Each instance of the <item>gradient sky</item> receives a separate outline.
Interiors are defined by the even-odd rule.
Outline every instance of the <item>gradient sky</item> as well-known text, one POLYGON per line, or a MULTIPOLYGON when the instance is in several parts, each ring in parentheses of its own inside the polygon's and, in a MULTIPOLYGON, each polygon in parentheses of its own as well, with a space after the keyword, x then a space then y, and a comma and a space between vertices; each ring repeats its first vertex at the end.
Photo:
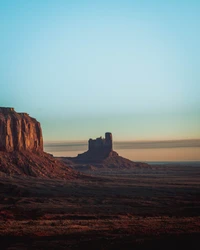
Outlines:
POLYGON ((32 1, 22 0, 0 0, 0 7, 0 56, 0 106, 12 106, 17 111, 27 112, 41 122, 45 141, 60 140, 84 140, 90 137, 96 138, 108 131, 113 133, 115 140, 139 140, 182 139, 200 138, 200 1, 191 0, 185 1, 140 0, 136 1, 120 0, 83 1, 69 0, 36 0, 32 1))

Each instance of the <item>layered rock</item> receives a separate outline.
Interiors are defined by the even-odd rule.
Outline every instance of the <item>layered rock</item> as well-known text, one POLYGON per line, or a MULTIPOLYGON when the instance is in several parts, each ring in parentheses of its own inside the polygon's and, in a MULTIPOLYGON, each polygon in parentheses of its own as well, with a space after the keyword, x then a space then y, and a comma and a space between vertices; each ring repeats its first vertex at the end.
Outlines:
POLYGON ((19 113, 15 112, 14 108, 4 108, 0 107, 0 151, 12 152, 13 151, 43 151, 43 140, 41 127, 39 122, 35 119, 31 117, 26 113, 19 113))
POLYGON ((57 160, 51 155, 47 153, 43 152, 43 140, 41 127, 39 122, 35 119, 31 117, 26 113, 19 113, 15 112, 14 108, 0 108, 0 175, 15 175, 36 177, 43 178, 66 179, 72 179, 81 176, 76 172, 71 169, 64 163, 57 160))

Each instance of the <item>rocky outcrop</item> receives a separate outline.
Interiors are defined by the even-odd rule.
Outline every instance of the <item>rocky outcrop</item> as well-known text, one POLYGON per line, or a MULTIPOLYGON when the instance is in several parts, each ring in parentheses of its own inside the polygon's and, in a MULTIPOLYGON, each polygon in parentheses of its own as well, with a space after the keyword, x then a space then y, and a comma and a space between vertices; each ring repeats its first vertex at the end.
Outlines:
POLYGON ((73 169, 75 169, 79 171, 84 171, 85 169, 84 168, 88 169, 92 166, 93 169, 107 168, 128 169, 142 167, 150 167, 147 163, 135 162, 132 161, 123 157, 119 156, 117 152, 113 151, 112 137, 112 133, 106 133, 105 135, 105 139, 101 137, 100 137, 94 140, 90 139, 89 138, 88 145, 88 151, 78 155, 77 157, 59 157, 57 158, 67 163, 69 161, 73 162, 73 169))
POLYGON ((105 138, 99 137, 95 139, 89 139, 88 142, 88 151, 78 155, 77 157, 73 158, 76 162, 81 162, 79 163, 85 162, 83 163, 97 162, 101 161, 106 158, 109 157, 118 156, 117 152, 113 151, 113 144, 112 137, 112 133, 108 132, 105 133, 105 138))
POLYGON ((80 177, 80 174, 68 167, 69 165, 56 159, 51 155, 47 153, 40 151, 36 152, 24 151, 20 151, 6 152, 0 151, 0 177, 5 175, 10 176, 25 176, 41 178, 60 179, 70 180, 76 178, 80 177))
POLYGON ((35 119, 31 117, 26 113, 19 113, 15 112, 14 108, 4 108, 0 107, 0 151, 12 152, 13 151, 43 151, 43 140, 41 127, 39 122, 35 119))
POLYGON ((31 117, 26 113, 18 113, 12 108, 0 108, 0 176, 8 175, 17 176, 15 175, 37 177, 42 178, 65 179, 72 179, 76 178, 80 176, 77 172, 69 168, 67 164, 55 159, 52 155, 43 152, 43 140, 41 127, 39 122, 35 119, 31 117))
POLYGON ((118 155, 118 153, 112 150, 113 151, 108 152, 102 151, 87 151, 81 154, 80 154, 76 157, 69 158, 72 159, 74 162, 79 163, 97 163, 101 162, 106 159, 112 157, 117 157, 118 155))
POLYGON ((113 148, 112 139, 112 133, 108 132, 105 133, 105 138, 100 137, 95 139, 89 139, 88 144, 88 152, 92 153, 90 154, 95 154, 95 153, 103 155, 109 155, 110 151, 111 153, 113 148))

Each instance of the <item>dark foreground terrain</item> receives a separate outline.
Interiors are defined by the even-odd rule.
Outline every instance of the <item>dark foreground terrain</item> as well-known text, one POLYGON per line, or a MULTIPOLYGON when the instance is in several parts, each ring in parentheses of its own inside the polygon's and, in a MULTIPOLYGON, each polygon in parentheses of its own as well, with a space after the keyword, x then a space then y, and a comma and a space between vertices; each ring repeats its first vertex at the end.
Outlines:
POLYGON ((84 173, 88 175, 74 180, 58 180, 16 176, 9 176, 4 173, 0 174, 0 249, 80 249, 110 250, 115 249, 180 249, 184 247, 188 249, 199 249, 200 229, 200 166, 165 165, 148 168, 142 167, 131 170, 95 170, 89 169, 84 173))

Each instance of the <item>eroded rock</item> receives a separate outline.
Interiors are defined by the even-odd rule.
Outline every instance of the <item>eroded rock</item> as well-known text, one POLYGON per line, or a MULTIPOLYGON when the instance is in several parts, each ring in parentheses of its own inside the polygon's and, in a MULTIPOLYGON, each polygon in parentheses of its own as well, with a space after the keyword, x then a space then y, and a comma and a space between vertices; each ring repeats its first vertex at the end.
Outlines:
POLYGON ((43 140, 41 127, 39 122, 35 119, 31 117, 26 113, 18 113, 12 108, 4 108, 0 107, 0 151, 12 152, 13 151, 43 151, 43 140))

